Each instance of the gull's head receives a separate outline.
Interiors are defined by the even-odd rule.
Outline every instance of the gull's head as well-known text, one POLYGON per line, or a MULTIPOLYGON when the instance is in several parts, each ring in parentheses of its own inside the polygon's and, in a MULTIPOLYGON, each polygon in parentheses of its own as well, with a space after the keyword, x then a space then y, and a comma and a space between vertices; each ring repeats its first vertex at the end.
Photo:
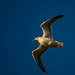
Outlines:
POLYGON ((38 41, 40 38, 41 37, 37 37, 32 41, 38 41))

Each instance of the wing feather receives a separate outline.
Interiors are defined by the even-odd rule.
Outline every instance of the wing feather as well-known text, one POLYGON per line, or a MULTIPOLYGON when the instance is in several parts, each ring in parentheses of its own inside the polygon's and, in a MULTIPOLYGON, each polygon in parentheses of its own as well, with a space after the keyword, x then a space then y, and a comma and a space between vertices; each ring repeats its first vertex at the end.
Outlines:
POLYGON ((41 24, 41 27, 43 31, 43 37, 47 37, 48 38, 53 39, 51 27, 52 23, 56 22, 58 20, 65 15, 60 15, 58 16, 57 16, 44 22, 41 24))
POLYGON ((35 61, 45 74, 46 73, 47 73, 45 69, 41 60, 41 56, 48 48, 41 45, 36 49, 37 50, 32 51, 32 55, 35 61))

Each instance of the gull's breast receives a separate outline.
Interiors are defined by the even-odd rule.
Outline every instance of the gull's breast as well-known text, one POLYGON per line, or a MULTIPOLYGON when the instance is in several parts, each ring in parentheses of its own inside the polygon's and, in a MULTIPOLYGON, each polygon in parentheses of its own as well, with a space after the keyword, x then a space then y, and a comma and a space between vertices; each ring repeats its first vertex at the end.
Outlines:
POLYGON ((48 45, 52 42, 48 39, 44 38, 45 39, 41 39, 39 42, 41 45, 46 46, 50 46, 48 45))

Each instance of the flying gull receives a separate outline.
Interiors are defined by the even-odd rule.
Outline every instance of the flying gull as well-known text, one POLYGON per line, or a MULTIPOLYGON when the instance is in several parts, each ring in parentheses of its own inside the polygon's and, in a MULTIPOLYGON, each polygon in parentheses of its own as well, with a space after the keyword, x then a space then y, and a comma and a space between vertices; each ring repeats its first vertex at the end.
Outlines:
POLYGON ((32 50, 32 55, 35 61, 45 74, 46 73, 47 73, 45 69, 41 60, 41 57, 46 50, 50 47, 53 47, 61 49, 63 47, 63 43, 61 42, 56 41, 53 39, 51 27, 53 22, 54 23, 55 22, 64 16, 65 15, 60 15, 58 16, 57 16, 44 22, 40 25, 43 31, 43 36, 41 37, 37 37, 32 41, 38 41, 40 44, 38 48, 33 51, 32 50))

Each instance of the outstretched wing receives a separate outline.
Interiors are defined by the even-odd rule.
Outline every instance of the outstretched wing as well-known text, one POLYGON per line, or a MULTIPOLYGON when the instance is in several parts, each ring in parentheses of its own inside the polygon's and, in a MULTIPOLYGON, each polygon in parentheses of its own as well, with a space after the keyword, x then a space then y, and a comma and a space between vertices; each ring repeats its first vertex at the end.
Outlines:
POLYGON ((41 24, 41 27, 43 31, 43 37, 47 37, 48 38, 53 39, 51 27, 52 23, 56 22, 57 20, 64 16, 65 15, 61 15, 57 16, 44 22, 41 24))
POLYGON ((37 50, 32 51, 32 55, 35 61, 45 74, 46 73, 47 73, 45 69, 41 60, 41 56, 48 48, 49 47, 45 47, 41 45, 36 49, 37 50))

